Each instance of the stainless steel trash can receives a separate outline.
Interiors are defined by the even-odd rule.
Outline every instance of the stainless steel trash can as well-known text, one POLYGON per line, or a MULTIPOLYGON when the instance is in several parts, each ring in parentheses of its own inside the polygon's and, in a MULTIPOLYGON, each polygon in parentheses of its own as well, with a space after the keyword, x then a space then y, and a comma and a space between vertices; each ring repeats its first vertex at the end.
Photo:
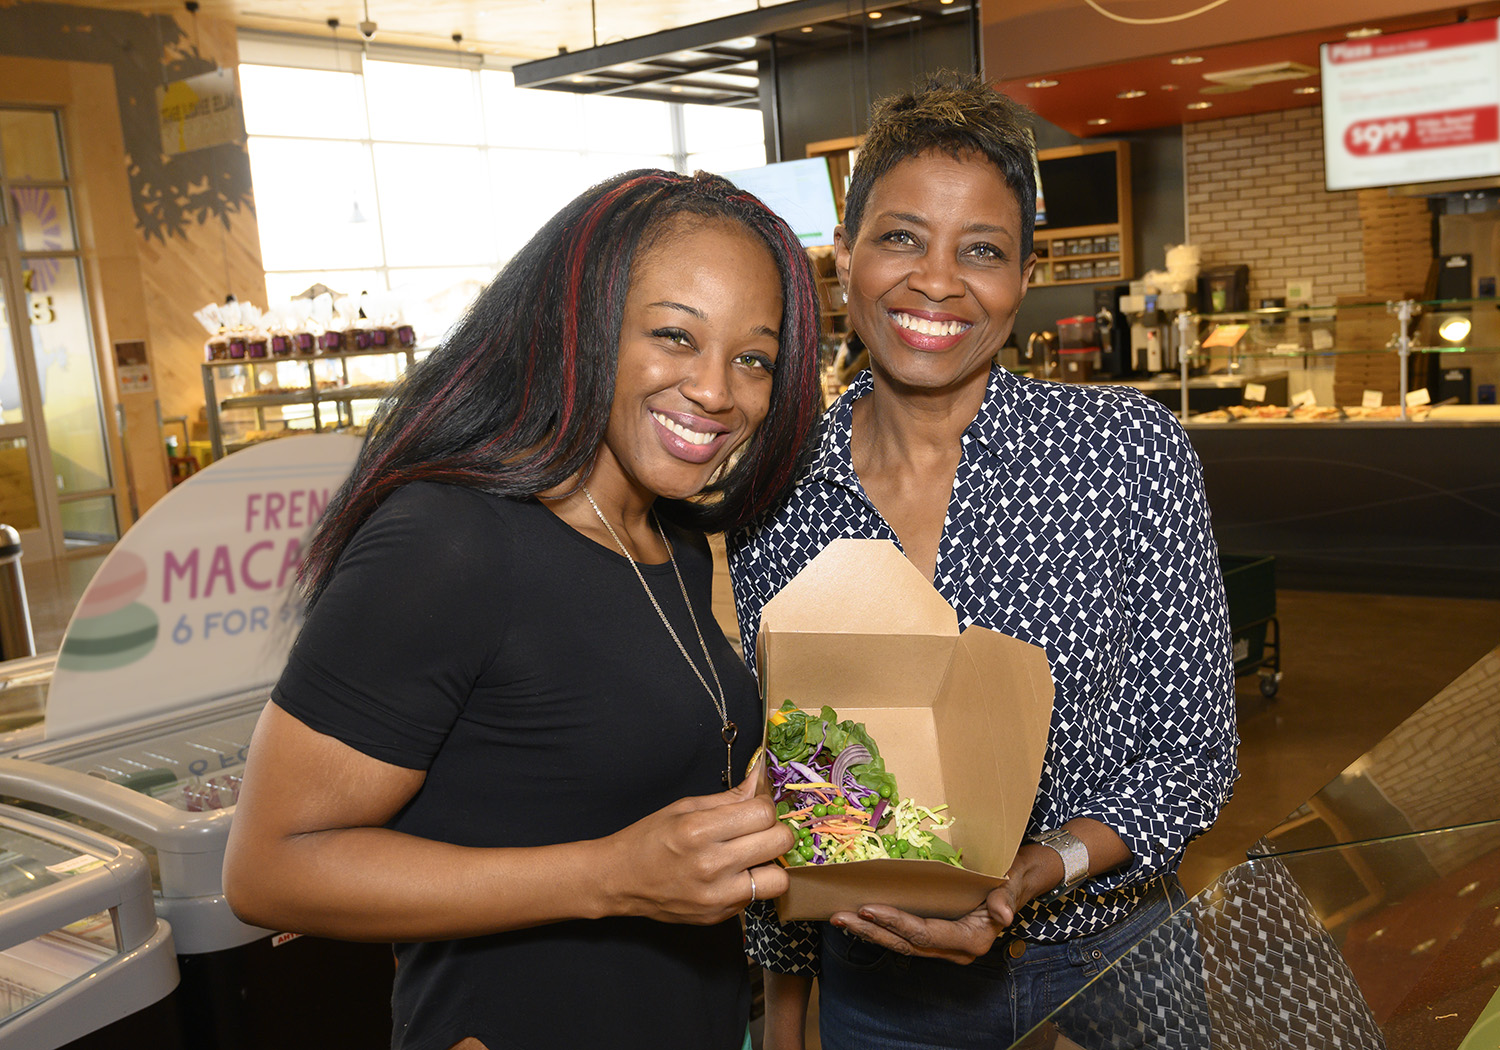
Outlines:
POLYGON ((0 660, 10 660, 35 655, 35 644, 21 565, 22 550, 18 532, 8 525, 0 525, 0 660))

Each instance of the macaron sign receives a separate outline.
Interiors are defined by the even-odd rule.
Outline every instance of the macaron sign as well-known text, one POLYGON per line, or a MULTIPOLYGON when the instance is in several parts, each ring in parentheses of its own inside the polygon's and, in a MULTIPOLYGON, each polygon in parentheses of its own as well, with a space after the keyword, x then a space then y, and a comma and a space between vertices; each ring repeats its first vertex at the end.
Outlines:
POLYGON ((201 471, 173 490, 130 529, 103 563, 81 598, 65 634, 48 695, 45 734, 51 738, 272 684, 281 671, 297 627, 296 571, 309 533, 353 466, 360 439, 342 435, 319 435, 271 442, 243 450, 201 471))

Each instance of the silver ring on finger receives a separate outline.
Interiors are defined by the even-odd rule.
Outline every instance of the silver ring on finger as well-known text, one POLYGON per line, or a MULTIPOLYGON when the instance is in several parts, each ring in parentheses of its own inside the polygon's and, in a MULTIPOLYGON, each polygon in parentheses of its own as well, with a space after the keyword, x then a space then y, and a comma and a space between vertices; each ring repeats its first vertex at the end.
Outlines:
POLYGON ((757 889, 753 873, 747 870, 747 876, 749 877, 750 885, 750 901, 753 902, 757 901, 757 889))

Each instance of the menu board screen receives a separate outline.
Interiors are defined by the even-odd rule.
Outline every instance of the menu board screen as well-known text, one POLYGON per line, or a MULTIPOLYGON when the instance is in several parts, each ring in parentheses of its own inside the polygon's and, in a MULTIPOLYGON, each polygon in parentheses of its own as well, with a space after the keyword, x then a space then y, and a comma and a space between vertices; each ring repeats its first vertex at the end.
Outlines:
POLYGON ((723 176, 740 188, 754 194, 791 227, 804 247, 828 246, 834 243, 833 231, 838 221, 828 164, 824 158, 809 158, 770 164, 762 167, 723 172, 723 176))
POLYGON ((1500 175, 1500 21, 1487 19, 1410 32, 1322 45, 1321 52, 1326 185, 1331 191, 1500 175))

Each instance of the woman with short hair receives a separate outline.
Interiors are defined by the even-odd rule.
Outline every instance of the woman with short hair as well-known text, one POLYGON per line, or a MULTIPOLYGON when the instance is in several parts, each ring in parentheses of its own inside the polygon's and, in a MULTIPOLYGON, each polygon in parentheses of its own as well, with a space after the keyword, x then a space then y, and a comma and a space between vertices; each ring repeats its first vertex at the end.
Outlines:
MULTIPOLYGON (((821 925, 777 924, 769 909, 749 912, 751 954, 767 968, 767 1048, 800 1047, 812 977, 820 974, 820 1021, 824 1049, 1008 1047, 1184 899, 1174 874, 1187 841, 1210 826, 1232 789, 1237 744, 1227 614, 1198 461, 1182 429, 1166 409, 1129 388, 1056 383, 1016 377, 994 363, 1029 285, 1036 195, 1032 139, 1023 109, 975 78, 944 73, 911 93, 878 102, 852 174, 834 254, 852 326, 869 351, 870 367, 830 410, 815 461, 786 504, 730 539, 731 566, 746 657, 752 667, 761 608, 831 541, 843 537, 891 539, 955 608, 962 628, 975 623, 1044 648, 1056 685, 1050 738, 1025 842, 1001 885, 974 912, 953 922, 919 918, 874 901, 821 925)), ((1179 984, 1187 1045, 1193 1045, 1193 991, 1179 984)), ((955 813, 967 825, 983 824, 984 813, 955 813)))

